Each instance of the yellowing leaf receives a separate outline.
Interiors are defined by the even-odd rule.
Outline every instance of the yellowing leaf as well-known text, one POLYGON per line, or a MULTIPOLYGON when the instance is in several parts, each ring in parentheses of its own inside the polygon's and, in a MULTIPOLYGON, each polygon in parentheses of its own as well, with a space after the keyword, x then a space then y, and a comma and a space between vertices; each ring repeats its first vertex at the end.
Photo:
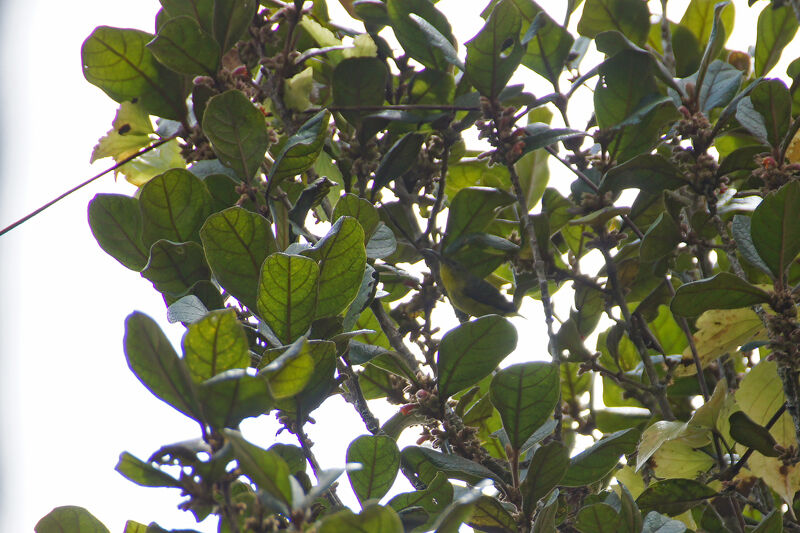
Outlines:
POLYGON ((342 44, 340 40, 329 30, 314 20, 308 17, 303 17, 300 23, 301 27, 308 32, 308 33, 320 47, 338 46, 342 44))
MULTIPOLYGON (((641 476, 636 473, 630 465, 625 465, 615 473, 615 478, 625 486, 631 494, 634 499, 638 497, 645 489, 644 482, 641 476)), ((614 488, 619 493, 618 486, 614 488)))
POLYGON ((651 458, 654 465, 654 472, 658 478, 679 478, 694 479, 698 474, 708 471, 714 464, 714 460, 709 454, 698 450, 681 440, 673 440, 664 443, 651 458))
POLYGON ((344 58, 359 57, 375 57, 377 54, 377 46, 368 34, 358 34, 353 41, 353 47, 345 49, 342 51, 344 58))
MULTIPOLYGON (((704 368, 714 360, 724 354, 735 350, 745 343, 756 340, 767 340, 766 332, 760 320, 754 311, 748 308, 723 310, 710 310, 703 313, 697 320, 696 325, 698 330, 693 336, 701 363, 704 368)), ((689 376, 696 374, 696 368, 693 361, 691 350, 688 346, 683 353, 681 364, 676 370, 675 377, 689 376)))
POLYGON ((791 163, 796 163, 800 162, 800 130, 797 131, 793 137, 789 144, 785 155, 791 163))
POLYGON ((748 476, 753 475, 762 478, 769 487, 777 492, 787 504, 791 505, 794 495, 800 488, 800 465, 788 466, 784 466, 782 462, 776 458, 772 458, 766 457, 757 452, 752 454, 748 461, 748 465, 750 469, 748 476))
POLYGON ((688 424, 693 427, 708 429, 716 429, 718 417, 727 395, 727 387, 724 380, 720 380, 717 384, 710 400, 699 407, 692 416, 688 424))
MULTIPOLYGON (((777 364, 773 361, 763 360, 745 375, 735 396, 739 407, 757 424, 765 425, 785 401, 782 384, 777 373, 777 364)), ((775 439, 777 443, 785 447, 797 444, 793 425, 790 414, 786 411, 770 429, 770 433, 775 439)))
POLYGON ((112 124, 112 129, 108 131, 106 135, 100 139, 94 148, 90 159, 90 163, 106 157, 113 157, 115 161, 119 161, 135 153, 142 148, 150 144, 151 140, 150 136, 153 132, 152 124, 148 114, 142 109, 141 105, 130 102, 123 102, 118 109, 112 124))
POLYGON ((687 425, 685 422, 673 421, 658 421, 646 428, 642 435, 638 447, 636 467, 637 472, 657 450, 664 442, 677 437, 686 429, 687 425))
POLYGON ((309 98, 311 94, 313 83, 313 71, 312 67, 308 67, 285 82, 285 96, 284 100, 287 107, 292 110, 303 111, 310 107, 311 103, 309 98))
POLYGON ((185 168, 186 164, 181 155, 181 151, 177 140, 172 140, 120 167, 117 172, 123 174, 127 181, 139 188, 154 177, 174 168, 185 168))

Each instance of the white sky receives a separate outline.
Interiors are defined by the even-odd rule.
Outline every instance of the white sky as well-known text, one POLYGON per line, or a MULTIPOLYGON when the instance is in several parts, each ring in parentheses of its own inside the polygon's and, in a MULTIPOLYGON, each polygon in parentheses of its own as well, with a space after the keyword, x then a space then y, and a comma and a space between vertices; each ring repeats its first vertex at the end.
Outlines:
MULTIPOLYGON (((142 310, 158 320, 178 347, 183 328, 166 324, 164 304, 149 282, 119 264, 99 248, 89 230, 85 215, 88 202, 97 192, 131 193, 129 185, 106 176, 0 239, 0 491, 0 531, 32 531, 35 522, 57 505, 79 505, 87 508, 113 531, 121 531, 125 520, 156 521, 163 527, 216 531, 215 520, 196 525, 190 514, 177 511, 178 490, 138 487, 112 470, 124 449, 144 460, 161 445, 197 437, 197 425, 150 394, 127 369, 122 351, 123 320, 133 309, 142 310)), ((99 137, 109 130, 117 105, 83 79, 80 66, 80 44, 98 24, 152 30, 157 0, 83 0, 75 3, 38 0, 4 0, 0 6, 0 68, 0 143, 0 228, 106 167, 108 160, 89 166, 89 153, 99 137)), ((342 466, 349 438, 365 431, 353 408, 338 399, 316 412, 317 425, 308 428, 323 467, 342 466)), ((448 15, 462 44, 481 27, 482 0, 442 0, 437 6, 448 15)), ((515 319, 521 338, 518 350, 507 362, 543 357, 546 353, 539 306, 524 312, 531 320, 515 319)), ((730 42, 742 49, 754 45, 755 19, 762 3, 749 10, 743 0, 737 2, 737 24, 730 42)), ((243 424, 245 437, 267 448, 278 426, 271 415, 243 424)), ((793 43, 772 75, 783 75, 786 63, 800 54, 800 47, 793 43)), ((679 20, 687 0, 670 1, 670 19, 679 20)), ((339 492, 348 503, 354 503, 345 477, 339 492)), ((409 490, 406 480, 399 474, 396 490, 409 490)), ((549 92, 536 81, 531 88, 536 95, 549 92)), ((522 81, 531 84, 537 75, 527 73, 522 81)), ((385 421, 387 410, 376 408, 378 416, 385 421)), ((555 12, 563 12, 562 2, 553 2, 555 12)), ((328 0, 332 12, 340 6, 333 0, 328 0)), ((553 166, 554 176, 564 175, 553 166)))

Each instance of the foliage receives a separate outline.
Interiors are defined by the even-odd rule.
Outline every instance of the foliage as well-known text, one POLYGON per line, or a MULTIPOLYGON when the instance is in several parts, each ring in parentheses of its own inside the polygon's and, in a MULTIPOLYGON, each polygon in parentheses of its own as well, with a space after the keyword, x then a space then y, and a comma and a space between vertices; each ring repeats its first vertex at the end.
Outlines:
MULTIPOLYGON (((797 321, 800 239, 800 65, 792 63, 787 81, 766 77, 799 27, 788 4, 760 5, 755 56, 725 46, 733 27, 733 5, 694 0, 679 21, 657 20, 640 0, 569 1, 563 26, 531 0, 493 0, 482 14, 486 24, 460 51, 448 20, 430 0, 341 0, 361 34, 330 21, 325 2, 243 0, 162 0, 155 33, 100 26, 81 49, 85 78, 120 104, 119 113, 91 157, 122 161, 158 141, 169 141, 119 169, 138 189, 136 195, 98 194, 89 205, 89 225, 103 251, 152 282, 165 301, 167 318, 187 327, 179 354, 152 318, 135 312, 126 319, 124 349, 129 368, 153 394, 200 425, 196 439, 164 446, 145 461, 123 452, 116 470, 140 486, 180 488, 183 510, 219 521, 219 532, 295 530, 330 532, 456 531, 463 522, 480 531, 797 531, 800 418, 800 327, 797 321), (340 464, 319 466, 304 428, 313 412, 333 395, 343 395, 363 420, 340 464), (238 430, 242 420, 273 413, 300 446, 252 442, 238 430), (517 346, 516 328, 507 318, 524 305, 530 321, 543 310, 548 346, 517 346), (538 98, 510 82, 514 73, 546 79, 554 91, 538 98), (548 162, 570 171, 571 187, 549 187, 548 162), (339 497, 345 472, 362 510, 345 510, 339 497), (369 407, 378 398, 400 407, 382 426, 369 407), (568 313, 554 307, 555 290, 575 295, 568 313), (388 496, 400 471, 416 490, 388 496), (445 332, 436 327, 448 309, 462 324, 445 332), (605 57, 596 65, 582 60, 591 41, 605 57), (593 103, 592 116, 576 116, 574 99, 593 103), (475 133, 486 143, 482 152, 464 143, 475 133), (509 366, 504 360, 516 349, 525 362, 509 366), (397 444, 416 432, 417 445, 397 444)), ((39 522, 36 531, 107 531, 85 509, 61 506, 39 522)), ((166 531, 129 521, 126 532, 166 531)))

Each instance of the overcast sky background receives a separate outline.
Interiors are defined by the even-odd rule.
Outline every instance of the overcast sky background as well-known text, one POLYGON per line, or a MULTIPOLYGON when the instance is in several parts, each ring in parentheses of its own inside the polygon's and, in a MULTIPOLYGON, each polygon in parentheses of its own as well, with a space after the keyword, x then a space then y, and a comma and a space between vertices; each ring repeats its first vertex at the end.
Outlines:
MULTIPOLYGON (((161 445, 198 437, 197 425, 150 394, 127 369, 122 351, 123 321, 132 310, 140 310, 157 319, 178 348, 183 327, 166 324, 164 303, 148 282, 120 265, 97 246, 86 221, 87 202, 98 192, 131 193, 133 188, 109 175, 70 197, 0 239, 0 532, 32 531, 35 522, 57 505, 79 505, 87 508, 113 531, 121 531, 126 518, 142 522, 158 521, 162 527, 216 531, 215 520, 196 525, 190 514, 177 511, 178 490, 145 488, 134 485, 112 470, 124 449, 144 460, 161 445)), ((80 66, 80 44, 98 24, 153 30, 157 0, 82 0, 74 3, 37 0, 3 0, 0 11, 0 229, 109 165, 108 160, 87 164, 93 145, 109 128, 118 105, 83 79, 80 66)), ((323 467, 342 466, 349 438, 364 429, 353 409, 337 398, 315 413, 318 423, 308 428, 323 467)), ((437 6, 449 16, 461 44, 480 29, 484 0, 442 0, 437 6)), ((520 345, 508 363, 546 356, 541 329, 541 309, 537 306, 523 312, 532 320, 514 319, 520 331, 520 345)), ((755 20, 764 1, 749 9, 745 0, 738 0, 736 29, 729 43, 742 50, 754 44, 755 20)), ((277 425, 271 415, 243 423, 245 437, 266 447, 273 442, 277 425)), ((793 42, 771 75, 783 76, 787 62, 800 55, 800 47, 793 42)), ((670 18, 678 20, 688 0, 670 1, 670 18)), ((536 75, 526 72, 524 80, 535 94, 544 94, 548 89, 537 89, 536 75)), ((345 477, 340 491, 346 502, 355 503, 345 477)), ((395 490, 409 490, 406 480, 399 474, 395 490)), ((384 421, 389 411, 376 406, 378 416, 384 421)), ((562 17, 562 2, 553 2, 553 9, 562 17)), ((340 11, 338 3, 328 0, 332 13, 340 11)))

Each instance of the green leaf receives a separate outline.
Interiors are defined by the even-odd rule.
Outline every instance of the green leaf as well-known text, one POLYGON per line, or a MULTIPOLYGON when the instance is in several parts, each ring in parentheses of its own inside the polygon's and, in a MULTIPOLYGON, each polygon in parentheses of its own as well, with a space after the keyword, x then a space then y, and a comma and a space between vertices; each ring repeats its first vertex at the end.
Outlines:
POLYGON ((368 258, 373 259, 382 259, 390 257, 397 249, 397 240, 392 230, 385 224, 382 221, 373 235, 368 242, 365 250, 368 258))
POLYGON ((677 247, 682 241, 681 232, 680 228, 675 222, 671 215, 666 212, 662 212, 656 220, 651 224, 642 240, 640 248, 640 257, 643 262, 653 262, 671 254, 676 251, 677 247))
POLYGON ((776 441, 767 428, 755 422, 751 419, 742 411, 737 411, 729 416, 730 429, 729 427, 730 436, 737 442, 749 448, 753 448, 764 456, 771 457, 777 457, 781 454, 775 449, 776 441))
POLYGON ((150 51, 146 48, 146 44, 153 39, 153 35, 139 30, 114 28, 100 25, 82 44, 81 55, 84 76, 87 80, 101 89, 111 98, 117 102, 136 101, 150 114, 173 120, 184 120, 186 115, 183 84, 181 78, 160 65, 150 51))
POLYGON ((268 180, 271 186, 279 184, 283 179, 301 174, 313 166, 323 147, 331 114, 326 108, 316 114, 303 124, 300 128, 286 143, 281 150, 269 172, 268 180))
POLYGON ((267 256, 277 250, 275 240, 270 223, 262 216, 239 207, 232 207, 221 212, 215 213, 206 220, 200 231, 200 235, 207 260, 216 279, 227 291, 250 309, 255 311, 258 289, 258 284, 262 265, 267 256))
POLYGON ((243 473, 255 483, 259 489, 263 490, 287 507, 286 512, 292 503, 292 491, 289 479, 291 473, 287 464, 282 458, 275 453, 265 450, 250 443, 244 439, 238 431, 230 430, 224 430, 225 436, 232 446, 234 455, 243 473))
POLYGON ((216 75, 220 59, 220 53, 219 48, 213 37, 202 29, 196 19, 188 16, 180 16, 168 20, 164 25, 160 27, 156 36, 147 46, 159 62, 176 72, 189 75, 201 75, 212 76, 216 75))
POLYGON ((754 87, 750 94, 749 99, 753 107, 764 119, 764 126, 766 130, 766 139, 771 146, 779 147, 788 131, 791 120, 791 114, 792 106, 790 93, 784 83, 780 80, 765 80, 754 87))
POLYGON ((598 33, 609 30, 615 30, 619 31, 629 38, 633 43, 640 46, 646 42, 650 26, 649 21, 650 14, 646 5, 638 0, 586 0, 581 18, 578 24, 578 34, 588 37, 594 38, 598 33))
POLYGON ((152 179, 140 189, 139 204, 143 221, 143 242, 148 247, 158 240, 164 239, 178 243, 189 241, 199 241, 199 230, 211 211, 211 196, 203 182, 186 169, 172 169, 152 179))
POLYGON ((315 318, 338 315, 342 311, 353 301, 361 285, 367 260, 364 242, 364 232, 357 220, 351 217, 340 217, 333 225, 329 232, 312 248, 303 251, 302 254, 317 261, 319 266, 319 279, 315 318))
POLYGON ((479 531, 501 531, 505 532, 518 531, 515 519, 506 508, 496 497, 483 495, 475 501, 471 516, 466 522, 470 526, 479 531))
POLYGON ((171 18, 182 16, 188 16, 194 18, 206 32, 213 32, 214 0, 159 0, 162 6, 167 15, 171 18))
POLYGON ((567 471, 570 463, 568 448, 560 442, 554 440, 537 449, 533 455, 525 478, 521 484, 521 489, 523 497, 523 506, 527 514, 532 514, 536 508, 537 502, 548 494, 553 488, 557 486, 567 471))
MULTIPOLYGON (((713 29, 714 13, 715 6, 720 0, 693 0, 689 4, 679 24, 689 29, 701 45, 708 43, 713 29)), ((733 4, 728 4, 720 14, 721 23, 725 31, 725 36, 730 36, 733 30, 735 15, 735 9, 733 4)))
MULTIPOLYGON (((385 65, 380 59, 373 57, 359 57, 342 60, 334 69, 331 83, 334 105, 342 107, 377 106, 384 104, 388 72, 385 65)), ((360 126, 363 119, 370 112, 350 111, 342 111, 342 115, 350 123, 356 126, 360 126)))
POLYGON ((557 83, 559 76, 565 65, 574 41, 572 35, 563 27, 559 25, 545 12, 540 12, 528 28, 520 42, 527 47, 521 61, 523 65, 544 77, 553 83, 557 83))
POLYGON ((347 463, 360 463, 363 467, 359 470, 348 471, 349 480, 358 500, 362 505, 365 501, 373 499, 379 500, 387 493, 393 484, 399 470, 400 462, 400 453, 395 440, 387 436, 377 435, 363 435, 352 441, 347 450, 346 459, 347 463))
POLYGON ((503 369, 493 377, 490 387, 491 401, 500 414, 511 445, 515 450, 519 450, 526 441, 550 416, 558 402, 560 387, 557 367, 549 363, 534 362, 513 365, 503 369))
POLYGON ((781 279, 786 269, 800 252, 800 224, 797 215, 800 210, 800 183, 792 181, 774 193, 768 194, 754 211, 751 220, 751 237, 758 254, 769 267, 775 277, 781 279))
POLYGON ((63 506, 54 508, 51 512, 37 522, 34 528, 36 533, 109 533, 108 529, 95 517, 87 510, 81 507, 73 506, 63 506))
POLYGON ((472 321, 464 323, 445 334, 440 343, 437 360, 437 376, 440 399, 444 401, 455 393, 476 383, 491 373, 503 359, 516 348, 517 340, 516 328, 506 319, 497 315, 487 315, 472 321))
POLYGON ((126 318, 125 327, 124 349, 128 365, 136 377, 157 397, 184 414, 197 420, 202 420, 201 412, 197 401, 196 391, 189 372, 183 360, 179 359, 166 337, 156 322, 146 315, 135 311, 126 318))
POLYGON ((737 249, 744 258, 751 264, 757 267, 771 277, 773 276, 769 267, 759 255, 751 235, 751 218, 743 215, 735 215, 733 219, 731 230, 737 249))
POLYGON ((512 0, 501 0, 494 7, 485 25, 477 35, 466 44, 467 53, 465 63, 466 75, 472 84, 482 95, 494 100, 506 86, 519 65, 525 50, 519 39, 521 20, 519 12, 512 0))
POLYGON ((167 312, 167 318, 170 323, 181 322, 188 324, 193 323, 203 318, 208 311, 207 307, 203 303, 195 294, 189 294, 179 299, 168 307, 167 312))
POLYGON ((262 266, 258 291, 257 307, 259 314, 271 329, 284 344, 289 344, 307 331, 314 317, 316 308, 319 268, 316 262, 306 257, 281 253, 274 253, 267 257, 262 266))
POLYGON ((397 39, 407 56, 417 60, 425 66, 437 70, 447 70, 448 63, 439 47, 432 45, 430 35, 425 32, 411 15, 415 15, 434 27, 439 33, 452 43, 456 43, 449 23, 445 16, 434 7, 430 0, 387 0, 386 5, 391 26, 397 39))
POLYGON ((430 514, 435 515, 442 511, 445 507, 451 503, 453 499, 453 487, 444 474, 439 472, 435 476, 430 482, 424 490, 420 490, 399 494, 395 496, 386 504, 397 511, 412 507, 420 507, 430 514))
POLYGON ((287 349, 278 348, 265 351, 261 361, 259 376, 265 377, 268 383, 271 395, 277 399, 291 398, 302 392, 310 380, 314 372, 315 361, 311 354, 313 350, 312 345, 302 336, 287 349))
POLYGON ((249 347, 247 338, 243 327, 239 321, 234 308, 210 312, 201 320, 191 325, 185 335, 182 342, 184 353, 184 359, 191 375, 196 382, 202 382, 228 370, 239 368, 247 368, 250 362, 249 347))
POLYGON ((615 533, 619 531, 618 526, 619 517, 617 511, 610 505, 606 503, 595 503, 581 508, 578 514, 575 527, 583 533, 615 533))
POLYGON ((142 216, 138 206, 138 199, 124 195, 110 194, 98 194, 90 202, 88 208, 88 220, 93 235, 102 249, 129 269, 139 271, 144 268, 148 260, 148 253, 142 242, 142 216))
POLYGON ((545 503, 543 508, 537 513, 533 526, 532 533, 552 533, 556 531, 556 525, 555 520, 559 509, 558 494, 559 492, 557 488, 551 495, 545 503))
MULTIPOLYGON (((632 50, 624 50, 602 63, 598 68, 601 77, 594 94, 594 101, 598 126, 602 128, 609 128, 619 125, 631 117, 640 122, 641 118, 636 118, 642 109, 649 109, 651 102, 657 102, 660 97, 652 74, 653 61, 648 54, 632 50)), ((632 1, 646 9, 645 5, 637 0, 632 1)))
POLYGON ((663 156, 656 154, 642 154, 631 159, 622 164, 615 166, 605 174, 600 184, 601 192, 611 191, 618 192, 625 189, 636 188, 646 191, 655 193, 665 190, 674 190, 686 184, 681 172, 676 166, 663 156))
POLYGON ((674 314, 691 317, 699 315, 708 309, 736 309, 762 303, 768 303, 770 298, 768 293, 733 274, 726 272, 721 272, 713 277, 685 284, 678 288, 670 306, 674 314))
POLYGON ((759 15, 757 25, 757 34, 755 52, 755 63, 754 74, 758 77, 766 75, 779 61, 783 50, 793 39, 798 29, 798 21, 789 5, 778 7, 771 5, 766 5, 759 15))
POLYGON ((783 516, 780 509, 774 509, 767 515, 763 519, 756 528, 752 530, 752 533, 780 533, 784 531, 783 524, 783 516))
POLYGON ((548 124, 536 122, 528 125, 524 128, 526 135, 521 138, 524 144, 523 154, 541 148, 545 147, 563 140, 569 139, 578 136, 584 136, 588 135, 584 132, 567 128, 551 128, 548 124))
POLYGON ((202 129, 210 141, 216 154, 224 165, 234 170, 238 177, 246 182, 250 181, 258 172, 269 143, 269 139, 264 116, 241 91, 233 89, 212 97, 208 101, 202 120, 202 129))
MULTIPOLYGON (((741 86, 743 75, 741 71, 728 63, 720 60, 714 60, 707 68, 699 96, 700 108, 704 113, 709 114, 712 109, 725 106, 732 100, 741 86)), ((696 83, 698 72, 680 82, 684 89, 687 83, 696 83)))
POLYGON ((640 432, 635 429, 626 429, 608 435, 571 459, 569 469, 558 485, 570 487, 578 487, 593 483, 605 477, 618 463, 621 455, 632 453, 639 440, 640 432))
POLYGON ((214 0, 213 33, 216 40, 220 46, 223 54, 235 45, 241 39, 245 36, 248 28, 253 21, 259 2, 255 0, 214 0))
POLYGON ((427 484, 431 483, 439 471, 443 473, 449 478, 459 479, 468 483, 474 484, 484 479, 499 479, 497 475, 485 467, 475 462, 456 455, 444 454, 433 449, 416 446, 408 446, 401 451, 401 467, 404 474, 409 478, 427 484))
MULTIPOLYGON (((365 268, 361 284, 355 297, 344 316, 342 323, 342 327, 343 331, 348 332, 352 330, 362 312, 365 310, 376 294, 379 277, 374 268, 368 264, 365 268)), ((381 346, 364 345, 362 346, 383 349, 381 346)), ((354 341, 349 344, 351 350, 357 341, 354 341)), ((359 364, 351 360, 355 364, 359 364)))
POLYGON ((683 533, 688 528, 681 521, 671 519, 655 511, 650 511, 644 518, 642 533, 683 533))
POLYGON ((375 173, 372 189, 372 199, 374 200, 378 192, 391 181, 402 177, 416 162, 423 142, 426 136, 418 133, 408 133, 397 140, 383 157, 375 173))
POLYGON ((450 244, 455 242, 465 234, 483 232, 496 216, 499 209, 510 205, 514 202, 514 198, 511 194, 499 189, 484 187, 466 187, 457 192, 455 197, 451 200, 446 229, 442 242, 442 248, 447 254, 447 249, 450 244))
POLYGON ((365 237, 365 245, 378 227, 380 220, 380 216, 378 211, 372 203, 365 199, 351 193, 347 193, 342 196, 338 200, 331 216, 331 222, 335 222, 339 218, 343 216, 347 216, 355 218, 361 225, 364 231, 365 237))
POLYGON ((318 529, 319 533, 341 533, 345 532, 364 533, 403 533, 403 526, 399 516, 390 508, 374 504, 364 508, 360 514, 355 514, 347 508, 324 518, 321 525, 318 529))
POLYGON ((307 350, 313 362, 313 372, 302 392, 296 395, 290 400, 280 402, 280 408, 284 411, 295 413, 301 417, 305 417, 320 405, 337 386, 334 376, 336 365, 336 343, 328 341, 313 340, 307 342, 307 350))
POLYGON ((169 487, 180 488, 181 484, 179 481, 148 462, 144 462, 127 452, 123 452, 120 456, 117 464, 114 469, 127 479, 139 485, 147 487, 169 487))
POLYGON ((654 510, 672 516, 681 514, 694 507, 700 502, 716 495, 716 491, 704 484, 694 480, 686 479, 669 479, 652 483, 637 499, 637 503, 643 511, 654 510))
POLYGON ((176 243, 165 240, 158 240, 151 246, 149 261, 141 273, 142 277, 151 281, 156 289, 163 294, 173 297, 180 297, 188 291, 199 281, 210 280, 210 272, 204 256, 202 247, 194 242, 176 243))
POLYGON ((217 429, 226 428, 237 428, 244 418, 260 416, 274 407, 274 401, 266 382, 261 378, 248 375, 244 369, 232 369, 215 376, 201 384, 199 391, 206 420, 210 426, 217 429))

